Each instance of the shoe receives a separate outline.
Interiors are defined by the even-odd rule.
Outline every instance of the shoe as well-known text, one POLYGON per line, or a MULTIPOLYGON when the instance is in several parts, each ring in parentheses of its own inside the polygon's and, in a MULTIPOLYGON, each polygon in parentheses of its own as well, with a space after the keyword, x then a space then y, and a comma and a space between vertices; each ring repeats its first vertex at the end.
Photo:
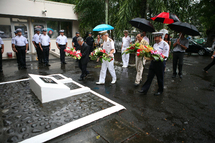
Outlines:
POLYGON ((61 63, 64 64, 68 64, 65 62, 61 63))
POLYGON ((52 66, 50 64, 46 64, 46 66, 52 66))
POLYGON ((154 96, 158 96, 162 95, 162 92, 158 92, 154 94, 154 96))
POLYGON ((111 84, 115 84, 116 82, 116 80, 112 80, 111 84))
POLYGON ((203 72, 207 73, 209 72, 203 69, 203 72))
POLYGON ((84 78, 80 78, 77 80, 82 81, 84 80, 84 78))
POLYGON ((139 84, 135 83, 134 84, 135 87, 139 86, 139 84))
POLYGON ((100 82, 96 82, 97 85, 104 85, 105 83, 100 82))
POLYGON ((148 93, 143 90, 139 90, 138 92, 144 95, 145 95, 147 94, 148 93))
POLYGON ((174 74, 173 73, 172 78, 176 78, 176 75, 174 74))
POLYGON ((183 76, 181 75, 179 75, 179 78, 183 78, 183 76))
POLYGON ((23 69, 27 69, 27 67, 23 67, 23 69))

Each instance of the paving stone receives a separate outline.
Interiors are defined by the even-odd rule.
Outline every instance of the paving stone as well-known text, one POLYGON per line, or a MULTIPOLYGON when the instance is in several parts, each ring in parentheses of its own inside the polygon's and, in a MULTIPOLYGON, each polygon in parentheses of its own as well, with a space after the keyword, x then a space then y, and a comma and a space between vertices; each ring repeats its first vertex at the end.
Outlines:
POLYGON ((10 137, 7 141, 7 142, 11 142, 14 143, 18 142, 18 136, 14 136, 10 137))
POLYGON ((37 129, 33 129, 32 132, 33 133, 38 133, 42 131, 42 130, 37 129))
POLYGON ((12 129, 8 129, 7 132, 9 134, 13 133, 15 131, 12 129))
POLYGON ((120 122, 116 119, 115 118, 110 120, 97 125, 98 126, 94 126, 93 129, 95 131, 99 134, 106 140, 111 143, 120 143, 127 139, 128 138, 134 135, 137 132, 133 129, 128 127, 120 122))

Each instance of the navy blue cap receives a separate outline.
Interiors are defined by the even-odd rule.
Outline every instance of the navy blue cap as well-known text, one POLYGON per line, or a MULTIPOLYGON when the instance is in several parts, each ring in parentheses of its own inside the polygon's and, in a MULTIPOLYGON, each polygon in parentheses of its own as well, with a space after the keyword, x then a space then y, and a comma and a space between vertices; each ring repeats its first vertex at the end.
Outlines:
POLYGON ((47 31, 47 29, 45 28, 43 28, 42 31, 47 31))
POLYGON ((92 32, 89 32, 89 34, 92 34, 92 32))
POLYGON ((36 28, 35 31, 40 31, 40 29, 36 28))
POLYGON ((19 29, 16 29, 17 34, 18 32, 22 32, 22 29, 18 28, 19 29))
POLYGON ((79 34, 79 32, 76 32, 76 34, 79 34))
POLYGON ((17 31, 14 31, 15 34, 17 34, 17 31))

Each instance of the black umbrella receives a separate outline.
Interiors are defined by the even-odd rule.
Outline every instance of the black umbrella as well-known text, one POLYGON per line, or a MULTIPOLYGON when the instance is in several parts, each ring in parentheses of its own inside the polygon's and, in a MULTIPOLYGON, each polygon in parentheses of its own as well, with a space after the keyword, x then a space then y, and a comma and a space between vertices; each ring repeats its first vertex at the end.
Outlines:
POLYGON ((135 18, 130 21, 129 22, 131 25, 137 28, 146 32, 155 32, 155 30, 152 24, 147 20, 143 18, 135 18))
POLYGON ((195 26, 188 23, 178 22, 174 22, 176 23, 169 24, 168 27, 173 30, 177 32, 182 32, 188 35, 190 35, 195 36, 200 35, 200 34, 198 30, 195 26))

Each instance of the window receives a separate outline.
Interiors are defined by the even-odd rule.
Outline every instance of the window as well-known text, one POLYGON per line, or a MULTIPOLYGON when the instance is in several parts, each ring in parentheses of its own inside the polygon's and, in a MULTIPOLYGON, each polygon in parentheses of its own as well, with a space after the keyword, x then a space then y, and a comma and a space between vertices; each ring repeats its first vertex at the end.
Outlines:
POLYGON ((58 34, 59 35, 58 31, 59 33, 59 22, 57 21, 47 21, 47 34, 48 34, 50 38, 57 38, 58 34))
POLYGON ((3 38, 11 38, 12 37, 11 33, 11 29, 10 18, 1 18, 0 16, 0 37, 3 38))
POLYGON ((72 38, 72 22, 61 22, 61 29, 64 29, 65 31, 65 33, 64 33, 68 38, 72 38))

